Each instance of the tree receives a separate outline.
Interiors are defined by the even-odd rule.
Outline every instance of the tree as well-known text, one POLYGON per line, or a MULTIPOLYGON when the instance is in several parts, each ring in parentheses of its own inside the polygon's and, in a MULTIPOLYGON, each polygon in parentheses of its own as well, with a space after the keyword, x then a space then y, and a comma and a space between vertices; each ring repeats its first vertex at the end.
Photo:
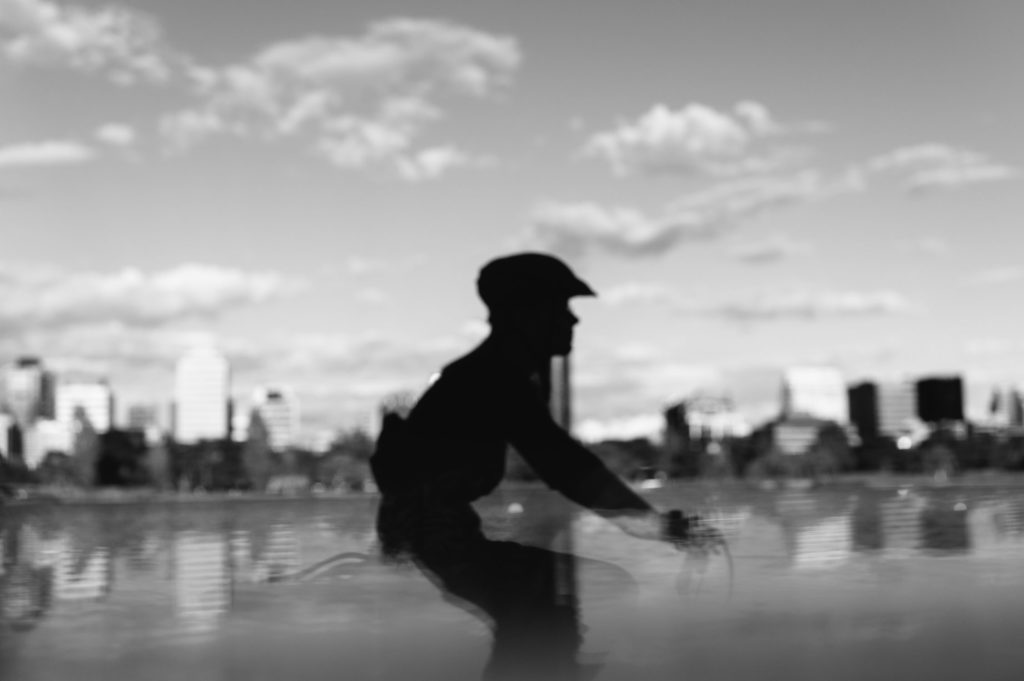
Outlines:
POLYGON ((365 431, 358 428, 342 434, 332 445, 322 461, 322 465, 328 465, 335 469, 334 476, 334 482, 339 483, 351 490, 362 490, 370 477, 369 460, 375 449, 375 443, 371 436, 365 431))
POLYGON ((266 490, 273 468, 273 455, 270 442, 269 431, 258 410, 253 410, 248 427, 246 440, 242 452, 242 463, 245 474, 251 488, 258 491, 266 490))
POLYGON ((80 406, 75 408, 73 415, 73 430, 72 457, 79 484, 85 487, 93 487, 97 479, 97 468, 101 451, 100 439, 83 408, 80 406))
POLYGON ((172 487, 172 478, 170 466, 170 444, 167 439, 162 437, 161 439, 149 447, 146 457, 146 466, 150 483, 159 490, 166 490, 172 487))

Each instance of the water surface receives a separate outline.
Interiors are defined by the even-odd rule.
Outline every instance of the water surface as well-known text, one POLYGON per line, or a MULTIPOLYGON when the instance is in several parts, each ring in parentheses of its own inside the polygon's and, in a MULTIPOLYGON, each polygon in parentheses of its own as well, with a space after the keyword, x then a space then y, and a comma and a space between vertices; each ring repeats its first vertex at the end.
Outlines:
MULTIPOLYGON (((741 487, 683 483, 648 493, 657 505, 702 509, 726 530, 735 569, 721 556, 702 563, 663 545, 631 538, 589 512, 576 514, 569 540, 580 557, 578 577, 589 658, 605 661, 597 678, 786 679, 1024 679, 1024 495, 1015 487, 868 490, 854 487, 799 491, 757 491, 741 487)), ((485 625, 443 598, 415 569, 384 565, 376 559, 373 534, 374 496, 260 502, 242 499, 164 504, 81 505, 4 509, 0 527, 0 678, 21 681, 60 679, 216 680, 227 679, 473 679, 486 659, 489 635, 485 625)), ((478 505, 491 535, 536 543, 551 541, 557 501, 543 490, 509 490, 493 495, 478 505)))

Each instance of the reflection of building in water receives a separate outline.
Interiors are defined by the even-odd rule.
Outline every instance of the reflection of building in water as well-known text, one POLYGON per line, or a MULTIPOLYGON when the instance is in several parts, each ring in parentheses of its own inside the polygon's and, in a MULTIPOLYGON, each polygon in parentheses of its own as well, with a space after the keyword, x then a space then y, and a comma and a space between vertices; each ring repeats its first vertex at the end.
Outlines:
POLYGON ((111 592, 113 581, 113 566, 109 550, 101 546, 84 556, 80 556, 68 551, 63 552, 54 566, 54 596, 56 600, 86 600, 103 598, 111 592))
POLYGON ((793 545, 793 565, 799 569, 821 569, 835 567, 847 561, 852 553, 852 519, 850 515, 829 517, 796 529, 793 545))
POLYGON ((44 539, 27 527, 21 531, 20 560, 40 568, 47 568, 52 577, 52 597, 57 601, 101 599, 111 592, 114 580, 113 562, 108 547, 98 547, 83 551, 73 549, 70 536, 66 534, 44 539))
POLYGON ((173 549, 173 570, 177 613, 186 630, 193 632, 211 631, 217 629, 230 604, 231 584, 228 557, 228 547, 221 537, 212 533, 185 531, 175 537, 173 549))
POLYGON ((921 547, 926 550, 949 552, 953 551, 962 552, 970 549, 970 539, 967 521, 967 504, 962 501, 947 499, 933 499, 921 513, 921 547))
POLYGON ((259 581, 275 581, 287 575, 298 571, 300 566, 299 543, 298 537, 293 526, 275 523, 270 529, 265 546, 255 560, 253 567, 253 577, 259 581))
POLYGON ((798 569, 822 569, 835 567, 847 561, 852 554, 853 544, 853 522, 847 499, 827 497, 796 490, 780 493, 775 499, 775 510, 778 515, 785 545, 794 567, 798 569))
POLYGON ((0 608, 0 631, 6 624, 17 630, 27 630, 35 627, 51 605, 52 581, 51 571, 37 564, 35 559, 38 546, 35 535, 26 528, 10 526, 0 532, 0 608))
POLYGON ((920 496, 902 489, 898 496, 883 500, 879 506, 881 546, 883 554, 890 557, 904 557, 916 553, 922 546, 921 528, 922 530, 921 515, 927 504, 927 500, 920 496))

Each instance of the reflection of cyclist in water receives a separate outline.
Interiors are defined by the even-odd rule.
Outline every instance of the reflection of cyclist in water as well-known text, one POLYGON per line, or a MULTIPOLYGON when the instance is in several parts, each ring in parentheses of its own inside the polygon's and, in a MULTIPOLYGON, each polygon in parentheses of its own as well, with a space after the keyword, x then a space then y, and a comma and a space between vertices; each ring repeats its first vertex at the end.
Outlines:
POLYGON ((493 626, 494 644, 486 678, 573 678, 580 639, 575 598, 559 593, 556 565, 566 557, 545 549, 486 539, 471 503, 496 489, 504 474, 506 446, 511 444, 547 484, 575 502, 611 520, 633 536, 664 539, 664 519, 553 420, 545 401, 540 381, 553 356, 565 356, 571 351, 573 327, 578 321, 567 304, 572 297, 596 295, 564 263, 548 255, 526 253, 493 260, 480 271, 477 290, 489 310, 490 336, 471 352, 447 365, 404 420, 393 416, 386 419, 371 466, 382 495, 377 527, 385 555, 409 555, 439 587, 486 617, 493 626))

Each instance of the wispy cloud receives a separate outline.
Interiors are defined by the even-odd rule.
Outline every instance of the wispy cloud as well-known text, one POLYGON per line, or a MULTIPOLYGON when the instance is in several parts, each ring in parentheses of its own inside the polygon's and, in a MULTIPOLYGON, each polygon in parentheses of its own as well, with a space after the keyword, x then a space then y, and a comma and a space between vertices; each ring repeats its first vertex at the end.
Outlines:
POLYGON ((15 335, 33 328, 59 328, 115 322, 133 326, 150 326, 188 319, 215 317, 240 306, 257 304, 294 291, 303 285, 300 281, 272 272, 251 272, 200 264, 187 264, 151 274, 132 268, 107 273, 81 272, 33 271, 25 267, 0 269, 0 323, 5 335, 15 335))
POLYGON ((633 282, 611 287, 600 298, 610 305, 626 305, 647 304, 667 309, 677 314, 691 316, 702 316, 740 322, 765 322, 779 320, 813 320, 836 317, 876 316, 905 313, 913 307, 903 295, 892 291, 796 291, 771 292, 749 297, 708 303, 696 302, 689 298, 684 299, 675 291, 659 284, 633 282))
POLYGON ((85 72, 101 73, 117 83, 126 85, 140 81, 160 83, 168 81, 173 75, 177 58, 162 42, 160 26, 152 17, 138 11, 112 6, 96 8, 38 0, 0 0, 0 52, 8 59, 18 63, 61 66, 85 72))
POLYGON ((54 166, 71 165, 85 163, 93 160, 98 156, 92 147, 75 141, 59 140, 18 144, 0 148, 0 169, 8 168, 54 166))
POLYGON ((782 177, 749 177, 716 184, 707 189, 687 194, 672 202, 657 215, 649 215, 627 207, 607 207, 588 202, 570 203, 547 202, 534 209, 525 241, 532 245, 570 257, 578 257, 594 246, 620 255, 640 256, 661 254, 682 243, 719 238, 745 221, 782 207, 823 200, 837 195, 861 190, 861 186, 847 176, 827 180, 819 172, 809 170, 782 177))
POLYGON ((817 127, 806 125, 784 125, 775 120, 763 104, 749 101, 737 104, 732 111, 721 111, 695 102, 675 111, 664 104, 655 105, 635 121, 621 123, 613 129, 593 134, 583 147, 583 155, 606 161, 615 173, 622 176, 675 174, 690 175, 734 176, 739 174, 772 172, 789 167, 805 158, 806 151, 787 146, 779 146, 782 139, 798 132, 806 132, 817 127))
POLYGON ((939 143, 926 143, 901 147, 871 158, 857 166, 855 171, 866 175, 895 174, 901 177, 904 189, 912 194, 936 190, 951 189, 968 185, 1008 180, 1020 176, 1019 170, 994 160, 977 152, 939 143))
POLYGON ((445 116, 442 103, 453 97, 477 99, 491 96, 510 83, 522 58, 515 40, 448 22, 411 19, 392 19, 372 24, 364 34, 355 37, 309 38, 271 44, 245 62, 221 68, 205 68, 197 80, 198 105, 164 118, 162 131, 178 148, 188 147, 209 136, 224 134, 262 139, 293 137, 307 139, 318 153, 341 169, 389 168, 400 178, 416 181, 435 178, 455 168, 478 164, 479 158, 450 144, 421 147, 422 133, 445 116))
POLYGON ((138 137, 134 128, 128 125, 119 123, 106 123, 95 130, 95 137, 100 141, 111 146, 124 148, 132 146, 138 137))
POLYGON ((729 301, 708 305, 682 305, 677 308, 682 313, 719 318, 732 321, 750 322, 782 320, 814 320, 831 317, 866 317, 904 313, 910 309, 910 304, 904 296, 893 291, 861 292, 857 291, 841 292, 816 291, 763 295, 744 300, 729 301))
POLYGON ((764 239, 738 242, 731 249, 731 255, 736 259, 747 264, 756 265, 771 264, 794 257, 806 255, 812 252, 810 244, 780 234, 764 239))

